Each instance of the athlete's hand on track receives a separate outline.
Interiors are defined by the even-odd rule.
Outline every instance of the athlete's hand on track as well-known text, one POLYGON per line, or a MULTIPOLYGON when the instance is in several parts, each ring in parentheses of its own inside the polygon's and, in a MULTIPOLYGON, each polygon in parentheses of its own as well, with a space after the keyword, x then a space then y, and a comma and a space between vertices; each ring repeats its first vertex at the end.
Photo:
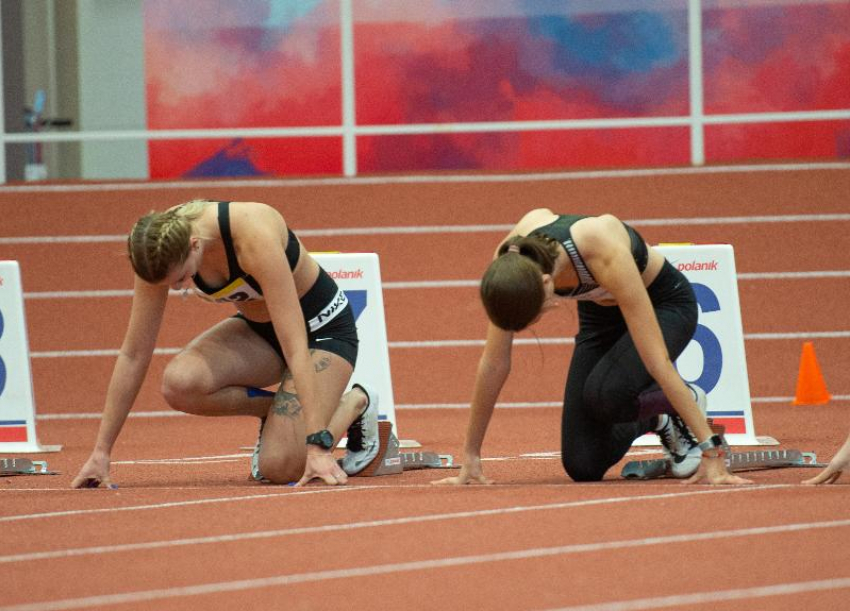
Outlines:
POLYGON ((850 469, 850 456, 842 457, 841 452, 832 459, 832 460, 819 474, 812 478, 803 481, 802 483, 807 485, 828 484, 833 484, 840 478, 844 470, 850 469))
POLYGON ((692 484, 707 483, 713 485, 729 485, 752 484, 752 480, 746 479, 735 475, 727 470, 724 457, 704 458, 701 460, 699 468, 693 476, 681 483, 686 484, 692 484))
POLYGON ((485 476, 481 467, 480 457, 467 457, 464 462, 458 475, 430 482, 434 485, 464 485, 477 483, 487 485, 495 482, 485 476))
POLYGON ((846 465, 842 468, 837 467, 831 462, 828 466, 815 477, 805 480, 802 483, 806 485, 831 484, 835 483, 841 476, 846 465))
POLYGON ((303 476, 295 486, 304 486, 314 479, 320 479, 329 485, 339 485, 347 483, 348 476, 335 460, 331 451, 316 451, 310 448, 307 452, 305 471, 303 476))
POLYGON ((104 453, 95 451, 91 455, 85 464, 71 484, 71 488, 96 488, 102 485, 106 488, 113 489, 117 488, 117 485, 112 483, 109 475, 110 461, 110 456, 104 453))
POLYGON ((831 484, 836 482, 841 476, 844 471, 850 469, 850 435, 842 447, 833 458, 824 470, 814 477, 801 482, 808 485, 825 484, 831 484))

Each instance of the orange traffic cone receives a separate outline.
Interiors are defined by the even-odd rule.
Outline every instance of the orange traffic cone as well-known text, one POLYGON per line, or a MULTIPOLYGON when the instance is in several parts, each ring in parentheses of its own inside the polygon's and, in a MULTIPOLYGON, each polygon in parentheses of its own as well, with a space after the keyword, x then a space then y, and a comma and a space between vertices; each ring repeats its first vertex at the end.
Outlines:
POLYGON ((816 357, 813 342, 805 342, 803 346, 796 389, 796 395, 792 405, 817 405, 826 404, 832 397, 826 387, 822 373, 816 357))

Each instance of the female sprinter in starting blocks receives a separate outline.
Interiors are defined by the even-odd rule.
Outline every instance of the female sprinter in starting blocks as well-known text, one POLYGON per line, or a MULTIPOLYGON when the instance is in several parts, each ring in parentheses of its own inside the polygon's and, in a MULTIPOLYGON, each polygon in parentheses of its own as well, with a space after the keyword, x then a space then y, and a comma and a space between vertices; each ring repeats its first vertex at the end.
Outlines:
POLYGON ((129 259, 135 272, 134 293, 128 328, 111 378, 95 447, 71 486, 78 487, 112 486, 109 474, 111 450, 135 401, 148 370, 170 289, 187 291, 190 287, 210 301, 234 303, 237 315, 221 321, 193 340, 166 366, 162 383, 163 398, 176 410, 203 416, 253 415, 261 419, 260 435, 252 462, 252 475, 256 480, 305 484, 316 477, 328 484, 341 484, 368 465, 378 452, 377 396, 359 384, 343 395, 353 371, 358 351, 358 339, 352 310, 345 295, 303 247, 278 211, 263 203, 195 200, 161 212, 152 212, 136 222, 128 238, 129 259), (350 444, 341 467, 331 455, 336 441, 347 430, 350 444), (260 390, 279 383, 277 393, 260 390))
POLYGON ((749 482, 728 472, 719 436, 713 435, 705 417, 705 392, 684 382, 672 364, 695 333, 698 311, 694 293, 687 279, 657 251, 648 246, 636 231, 609 214, 596 217, 556 214, 545 208, 528 212, 500 244, 481 282, 480 293, 490 321, 484 351, 478 367, 460 475, 434 482, 444 484, 489 483, 481 467, 481 446, 498 396, 509 373, 514 332, 524 329, 567 299, 578 300, 579 327, 566 385, 562 424, 562 463, 568 475, 576 481, 597 481, 624 456, 635 439, 648 432, 658 433, 669 459, 670 472, 693 483, 738 484, 749 482))

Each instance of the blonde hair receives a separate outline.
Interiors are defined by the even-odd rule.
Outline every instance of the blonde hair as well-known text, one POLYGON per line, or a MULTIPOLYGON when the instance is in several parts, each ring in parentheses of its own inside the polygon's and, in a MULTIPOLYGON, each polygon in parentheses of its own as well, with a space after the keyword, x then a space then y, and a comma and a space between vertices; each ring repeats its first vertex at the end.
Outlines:
POLYGON ((152 211, 139 219, 134 225, 128 237, 128 255, 135 273, 142 279, 150 283, 158 283, 165 279, 175 267, 184 263, 190 254, 192 231, 192 224, 200 215, 205 207, 211 203, 209 200, 193 200, 162 212, 152 211))
POLYGON ((503 243, 497 252, 497 256, 487 268, 480 284, 480 296, 490 321, 501 329, 512 331, 524 330, 540 313, 545 299, 542 274, 552 274, 557 256, 557 241, 540 233, 528 236, 516 236, 503 243))

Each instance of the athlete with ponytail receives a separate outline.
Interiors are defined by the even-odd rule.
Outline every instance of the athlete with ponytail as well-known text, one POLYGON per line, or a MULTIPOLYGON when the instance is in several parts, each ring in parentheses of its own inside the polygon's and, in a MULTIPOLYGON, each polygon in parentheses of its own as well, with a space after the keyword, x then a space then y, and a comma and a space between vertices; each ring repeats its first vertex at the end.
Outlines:
POLYGON ((545 208, 528 212, 500 244, 481 282, 480 295, 490 321, 484 350, 477 371, 460 475, 435 482, 441 484, 490 483, 481 467, 481 448, 495 404, 509 373, 514 332, 525 329, 567 299, 578 300, 579 328, 566 384, 562 422, 562 463, 568 475, 576 481, 597 481, 626 454, 634 440, 648 432, 657 432, 669 459, 670 473, 692 483, 733 484, 749 482, 728 472, 719 437, 713 435, 705 416, 705 392, 682 381, 673 364, 695 333, 698 312, 694 293, 687 279, 633 229, 611 215, 597 216, 559 215, 545 208))
POLYGON ((304 484, 317 477, 330 485, 346 483, 347 476, 361 472, 378 453, 377 396, 359 384, 343 395, 353 371, 358 351, 358 339, 352 310, 345 295, 307 251, 276 209, 262 203, 195 200, 162 212, 152 212, 136 222, 128 238, 128 257, 135 273, 133 301, 128 328, 110 381, 95 447, 71 486, 78 487, 113 486, 109 476, 111 451, 147 374, 170 289, 186 291, 190 288, 208 301, 233 303, 238 314, 219 322, 188 344, 165 368, 161 388, 166 402, 177 411, 206 416, 255 416, 261 420, 260 435, 252 462, 252 477, 261 481, 304 484), (348 450, 340 466, 333 457, 334 442, 348 431, 348 450), (279 384, 276 392, 263 390, 279 384))

